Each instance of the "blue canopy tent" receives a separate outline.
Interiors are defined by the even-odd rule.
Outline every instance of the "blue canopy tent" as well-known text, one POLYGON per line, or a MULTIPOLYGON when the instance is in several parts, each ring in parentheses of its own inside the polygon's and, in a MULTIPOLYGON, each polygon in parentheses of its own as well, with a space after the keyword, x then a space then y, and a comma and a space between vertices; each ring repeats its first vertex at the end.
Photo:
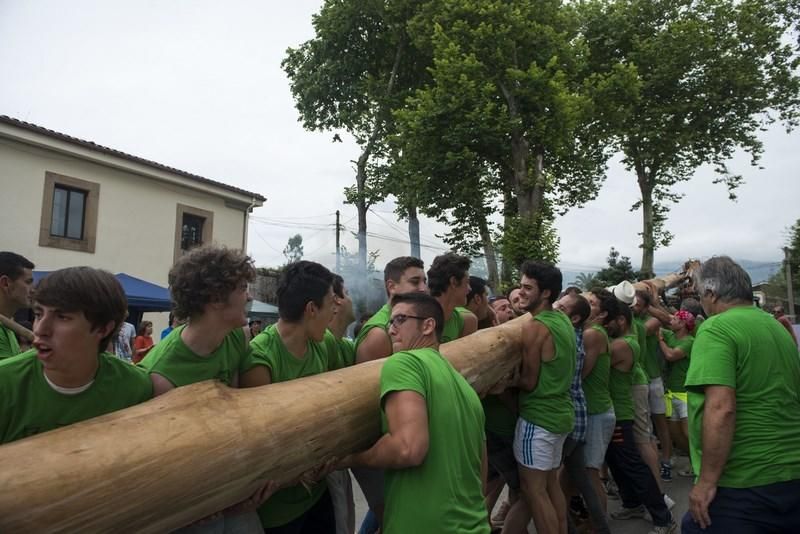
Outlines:
MULTIPOLYGON (((158 312, 171 310, 171 302, 168 289, 124 273, 117 273, 115 276, 123 287, 130 308, 135 308, 141 312, 158 312)), ((38 283, 43 278, 51 272, 49 271, 33 271, 34 283, 38 283)))
MULTIPOLYGON (((115 275, 122 286, 128 302, 129 310, 128 322, 138 326, 144 312, 162 312, 171 310, 171 302, 168 289, 124 273, 119 273, 115 275)), ((49 271, 33 271, 35 284, 51 272, 49 271)))

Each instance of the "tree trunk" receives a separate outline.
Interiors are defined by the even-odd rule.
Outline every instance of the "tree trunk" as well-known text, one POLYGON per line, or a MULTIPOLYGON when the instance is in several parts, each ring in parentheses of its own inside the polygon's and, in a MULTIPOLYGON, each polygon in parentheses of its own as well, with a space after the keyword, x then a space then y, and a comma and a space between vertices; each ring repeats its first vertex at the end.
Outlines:
POLYGON ((484 252, 485 259, 488 273, 488 282, 491 288, 496 291, 499 286, 499 281, 497 261, 495 250, 490 231, 485 217, 480 217, 479 224, 479 230, 484 252))
POLYGON ((642 234, 642 252, 641 277, 646 278, 654 277, 654 251, 655 247, 654 238, 654 223, 653 188, 648 175, 644 170, 642 165, 637 165, 637 177, 642 197, 642 215, 643 219, 642 234))
POLYGON ((419 221, 416 206, 412 206, 407 207, 408 221, 408 227, 410 246, 410 253, 412 257, 421 258, 420 235, 419 221))
MULTIPOLYGON (((504 228, 508 228, 512 221, 516 211, 516 206, 513 192, 514 190, 514 181, 513 172, 508 168, 504 166, 501 169, 504 186, 504 204, 503 208, 504 224, 504 228)), ((515 282, 511 280, 512 268, 509 259, 503 257, 501 263, 501 278, 504 283, 510 285, 515 282)))
MULTIPOLYGON (((533 195, 534 189, 531 185, 528 174, 528 162, 530 150, 529 144, 520 125, 516 125, 511 128, 510 136, 511 146, 511 164, 514 187, 517 199, 517 213, 522 218, 530 218, 533 213, 533 195)), ((514 121, 519 121, 519 110, 514 95, 501 81, 499 85, 507 104, 510 118, 514 121)))

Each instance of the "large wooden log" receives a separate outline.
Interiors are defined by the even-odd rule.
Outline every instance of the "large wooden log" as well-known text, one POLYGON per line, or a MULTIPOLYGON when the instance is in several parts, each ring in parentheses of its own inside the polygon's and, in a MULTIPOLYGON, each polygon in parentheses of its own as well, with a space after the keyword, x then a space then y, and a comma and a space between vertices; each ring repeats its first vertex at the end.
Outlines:
MULTIPOLYGON (((179 388, 147 403, 0 447, 0 532, 87 532, 110 531, 165 532, 190 523, 244 499, 267 480, 289 482, 333 456, 340 456, 369 447, 379 436, 379 390, 380 360, 325 374, 248 390, 232 389, 211 381, 179 388)), ((514 373, 519 368, 521 328, 527 318, 523 317, 442 346, 441 351, 481 394, 514 373)), ((662 289, 680 283, 688 275, 684 271, 648 282, 662 289)))
MULTIPOLYGON (((217 383, 205 382, 177 389, 144 404, 0 447, 0 532, 87 532, 112 531, 163 532, 180 527, 246 498, 267 479, 286 483, 331 457, 365 449, 379 437, 379 377, 382 359, 325 374, 248 390, 231 389, 217 383)), ((442 346, 442 352, 479 392, 484 392, 516 371, 519 365, 521 325, 528 319, 523 317, 442 346)))

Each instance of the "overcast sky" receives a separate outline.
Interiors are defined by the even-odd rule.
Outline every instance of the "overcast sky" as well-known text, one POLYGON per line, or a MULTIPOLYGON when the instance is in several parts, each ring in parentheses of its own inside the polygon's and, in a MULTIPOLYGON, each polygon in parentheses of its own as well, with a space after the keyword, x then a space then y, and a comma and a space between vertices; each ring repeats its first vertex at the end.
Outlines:
MULTIPOLYGON (((248 246, 259 267, 284 263, 281 252, 290 236, 300 232, 304 239, 306 258, 332 264, 334 249, 334 212, 339 209, 347 230, 356 230, 356 210, 343 202, 343 188, 354 181, 353 162, 359 149, 343 135, 345 143, 331 143, 332 133, 307 133, 298 122, 286 77, 280 67, 286 49, 313 37, 311 18, 322 2, 307 0, 290 2, 173 0, 169 1, 29 0, 0 0, 0 113, 265 195, 268 201, 253 213, 248 246)), ((787 227, 800 217, 800 132, 786 133, 779 125, 762 134, 765 150, 761 170, 749 166, 747 156, 736 157, 730 167, 747 178, 736 203, 728 201, 725 186, 713 185, 711 169, 699 169, 694 179, 676 189, 687 197, 671 211, 668 226, 676 236, 671 247, 656 251, 656 263, 721 254, 762 261, 780 261, 787 227)), ((557 220, 563 267, 586 272, 601 268, 612 245, 639 264, 641 213, 628 211, 639 195, 634 175, 613 163, 599 198, 557 220)), ((369 231, 388 238, 369 238, 368 249, 380 250, 379 269, 390 259, 408 251, 406 225, 394 217, 390 202, 375 206, 369 218, 369 231)), ((421 230, 426 262, 443 250, 437 224, 423 220, 421 230)), ((357 250, 355 239, 345 232, 342 242, 352 251, 357 250)))

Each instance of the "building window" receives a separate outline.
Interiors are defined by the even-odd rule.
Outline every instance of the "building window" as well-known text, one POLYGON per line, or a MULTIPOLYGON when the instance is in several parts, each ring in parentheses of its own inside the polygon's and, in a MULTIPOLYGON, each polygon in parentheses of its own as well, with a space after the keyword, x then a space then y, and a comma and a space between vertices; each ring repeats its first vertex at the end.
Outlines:
POLYGON ((205 218, 187 213, 184 213, 182 220, 181 250, 186 251, 203 243, 203 227, 205 220, 205 218))
POLYGON ((175 240, 175 250, 174 259, 176 260, 187 251, 195 247, 212 242, 213 230, 213 212, 181 204, 177 205, 175 240))
POLYGON ((87 191, 68 188, 56 183, 54 189, 53 204, 51 226, 50 232, 51 236, 80 240, 83 239, 85 214, 87 191))
POLYGON ((99 184, 46 171, 43 198, 39 241, 39 245, 91 253, 95 250, 99 193, 99 184))

